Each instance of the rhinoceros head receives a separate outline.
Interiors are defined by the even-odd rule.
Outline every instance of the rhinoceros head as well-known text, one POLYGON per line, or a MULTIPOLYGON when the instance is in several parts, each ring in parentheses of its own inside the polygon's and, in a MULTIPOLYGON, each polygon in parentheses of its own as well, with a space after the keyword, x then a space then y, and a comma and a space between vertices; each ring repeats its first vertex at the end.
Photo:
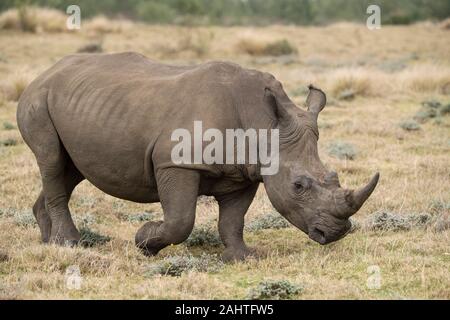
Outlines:
POLYGON ((346 189, 341 187, 337 173, 328 171, 319 159, 317 144, 319 136, 317 122, 318 114, 324 107, 326 103, 326 95, 319 89, 309 86, 309 92, 306 102, 306 110, 298 108, 287 96, 280 86, 273 88, 266 88, 266 95, 277 119, 277 126, 280 135, 279 158, 279 169, 278 174, 263 176, 264 184, 270 200, 276 209, 289 221, 304 232, 313 240, 321 244, 326 244, 337 240, 345 236, 351 228, 350 217, 357 212, 376 187, 379 177, 378 173, 364 186, 355 190, 346 189))

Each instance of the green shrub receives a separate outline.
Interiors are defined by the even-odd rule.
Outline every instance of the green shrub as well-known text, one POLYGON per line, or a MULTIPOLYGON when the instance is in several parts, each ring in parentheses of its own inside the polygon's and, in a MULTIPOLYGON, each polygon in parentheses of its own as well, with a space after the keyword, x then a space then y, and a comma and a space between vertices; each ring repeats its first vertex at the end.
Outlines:
POLYGON ((392 231, 409 230, 416 227, 423 227, 429 225, 432 220, 432 216, 427 213, 421 213, 401 214, 393 212, 384 211, 380 211, 375 213, 371 215, 366 219, 365 226, 366 229, 373 230, 392 231))
POLYGON ((291 45, 289 41, 285 39, 283 39, 267 44, 268 45, 264 48, 263 53, 266 55, 275 56, 279 56, 293 54, 297 53, 297 49, 292 45, 291 45))
POLYGON ((340 141, 335 141, 337 142, 332 142, 328 147, 328 154, 333 157, 340 159, 346 159, 351 160, 355 159, 357 153, 355 148, 352 144, 340 141))
POLYGON ((8 147, 17 145, 17 140, 15 139, 10 138, 0 141, 0 146, 3 146, 8 147))
POLYGON ((267 229, 280 229, 290 227, 290 225, 288 221, 278 213, 269 213, 264 215, 263 215, 252 221, 246 227, 247 230, 251 231, 255 231, 267 229))
POLYGON ((80 240, 80 245, 84 246, 85 247, 93 247, 98 245, 102 245, 110 241, 112 239, 108 236, 104 236, 98 233, 93 231, 87 227, 82 227, 80 230, 81 239, 80 240))
POLYGON ((430 207, 431 209, 431 210, 439 212, 441 211, 450 210, 450 200, 449 202, 445 202, 440 200, 433 200, 430 207))
POLYGON ((13 218, 14 221, 16 225, 24 227, 33 227, 37 225, 36 220, 31 210, 21 210, 13 208, 1 208, 0 211, 0 217, 4 217, 13 218))
POLYGON ((293 284, 286 280, 276 281, 278 280, 266 280, 260 282, 256 287, 251 289, 248 294, 247 298, 252 300, 273 299, 290 299, 302 292, 303 288, 299 285, 293 284))
POLYGON ((201 226, 193 229, 192 233, 189 237, 184 243, 187 247, 200 246, 206 246, 204 245, 215 247, 220 246, 222 243, 220 237, 218 233, 214 228, 214 230, 209 226, 201 226))
POLYGON ((422 108, 415 114, 414 119, 418 121, 423 123, 429 120, 429 119, 436 118, 445 113, 445 109, 443 114, 443 110, 444 108, 442 105, 438 100, 434 99, 430 99, 422 102, 422 108))
POLYGON ((191 255, 173 256, 168 257, 163 260, 156 263, 150 265, 145 275, 150 277, 154 275, 175 276, 180 276, 184 273, 189 271, 206 272, 210 272, 212 273, 217 272, 224 266, 223 262, 215 255, 203 254, 198 258, 191 255))
POLYGON ((441 107, 441 103, 438 100, 434 99, 428 99, 430 100, 425 100, 421 103, 424 108, 440 109, 439 108, 441 107))
POLYGON ((28 211, 16 211, 14 214, 14 220, 16 224, 17 225, 23 227, 33 227, 37 225, 37 223, 32 211, 26 210, 28 211))
POLYGON ((415 131, 420 130, 420 126, 418 122, 414 120, 410 119, 406 120, 405 120, 399 123, 399 125, 403 130, 410 131, 415 131))
POLYGON ((449 114, 450 114, 450 103, 446 105, 441 107, 440 110, 440 112, 441 116, 445 116, 449 114))
POLYGON ((3 129, 6 130, 12 130, 16 128, 13 124, 7 121, 3 122, 3 129))

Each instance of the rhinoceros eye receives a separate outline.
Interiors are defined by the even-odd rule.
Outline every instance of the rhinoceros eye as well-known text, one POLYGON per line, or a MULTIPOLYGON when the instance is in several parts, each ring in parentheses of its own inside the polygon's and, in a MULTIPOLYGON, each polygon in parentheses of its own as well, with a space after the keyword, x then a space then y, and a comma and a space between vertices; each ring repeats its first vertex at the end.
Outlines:
POLYGON ((311 188, 312 182, 311 178, 308 177, 304 175, 302 175, 297 178, 294 183, 295 187, 298 192, 302 192, 311 188))

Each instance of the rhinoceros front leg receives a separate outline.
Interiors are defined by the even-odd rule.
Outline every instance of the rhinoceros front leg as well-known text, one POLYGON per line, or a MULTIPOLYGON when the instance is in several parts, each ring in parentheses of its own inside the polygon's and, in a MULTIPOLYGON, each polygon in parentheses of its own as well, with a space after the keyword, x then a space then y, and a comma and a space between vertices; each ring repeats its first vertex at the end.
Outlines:
POLYGON ((198 172, 192 170, 175 168, 160 169, 157 174, 157 183, 160 200, 164 213, 164 221, 148 222, 141 227, 138 231, 135 238, 136 245, 148 256, 156 255, 163 248, 171 244, 179 244, 188 238, 193 228, 195 220, 195 212, 199 186, 200 176, 198 172))
POLYGON ((244 217, 249 207, 253 200, 259 184, 257 183, 244 190, 240 190, 232 193, 216 197, 219 205, 219 231, 222 241, 226 247, 223 254, 223 259, 226 261, 236 261, 243 260, 254 253, 254 251, 248 248, 244 242, 243 237, 244 217))

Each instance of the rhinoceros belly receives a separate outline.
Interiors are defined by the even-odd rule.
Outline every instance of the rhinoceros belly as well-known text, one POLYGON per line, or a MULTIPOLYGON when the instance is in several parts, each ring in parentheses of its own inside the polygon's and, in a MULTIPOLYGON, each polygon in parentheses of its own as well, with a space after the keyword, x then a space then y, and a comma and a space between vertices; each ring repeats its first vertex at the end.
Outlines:
POLYGON ((158 201, 155 181, 151 167, 151 153, 152 145, 151 120, 143 121, 143 116, 138 108, 133 108, 129 101, 123 97, 119 87, 111 87, 99 90, 84 90, 80 97, 76 97, 66 104, 59 103, 49 104, 49 111, 60 138, 71 159, 86 179, 103 191, 113 196, 136 202, 151 202, 158 201))

